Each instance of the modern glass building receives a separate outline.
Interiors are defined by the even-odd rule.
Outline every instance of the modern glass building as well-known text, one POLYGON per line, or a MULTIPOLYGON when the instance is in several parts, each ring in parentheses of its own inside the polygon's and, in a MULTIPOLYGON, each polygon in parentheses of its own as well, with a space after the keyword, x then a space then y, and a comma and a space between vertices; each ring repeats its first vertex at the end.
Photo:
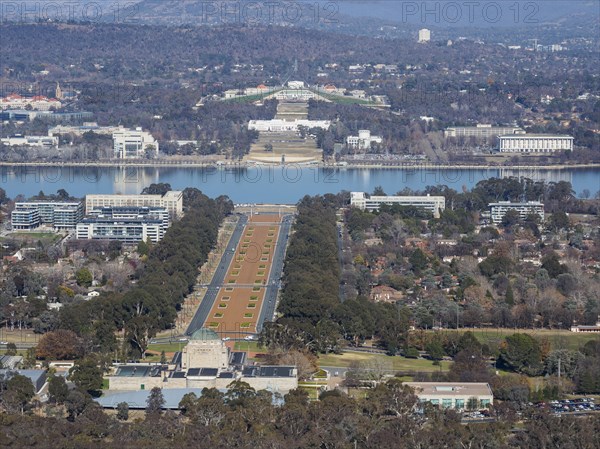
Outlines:
POLYGON ((162 220, 138 218, 134 219, 118 220, 111 218, 103 217, 90 217, 85 219, 77 225, 76 232, 77 239, 91 240, 114 240, 122 242, 124 244, 136 244, 140 242, 149 240, 153 242, 158 242, 163 238, 162 224, 162 220))
POLYGON ((125 244, 136 244, 141 241, 159 242, 163 238, 171 222, 169 211, 163 207, 110 206, 92 208, 89 214, 77 227, 76 237, 79 239, 118 240, 125 244))
POLYGON ((65 231, 74 230, 78 222, 82 221, 84 209, 82 202, 39 201, 30 201, 28 202, 16 202, 15 208, 11 214, 11 221, 13 229, 23 229, 21 230, 33 229, 42 226, 52 227, 56 231, 65 231))

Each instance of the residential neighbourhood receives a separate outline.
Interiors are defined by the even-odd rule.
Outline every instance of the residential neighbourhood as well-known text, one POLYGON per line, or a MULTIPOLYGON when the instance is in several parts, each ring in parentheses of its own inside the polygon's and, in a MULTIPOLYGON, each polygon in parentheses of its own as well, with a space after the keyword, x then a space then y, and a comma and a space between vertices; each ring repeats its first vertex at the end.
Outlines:
POLYGON ((368 2, 228 2, 134 0, 127 3, 59 4, 43 2, 3 2, 0 7, 0 447, 59 448, 370 449, 463 448, 496 449, 597 449, 600 445, 600 87, 598 80, 599 13, 596 2, 368 2))

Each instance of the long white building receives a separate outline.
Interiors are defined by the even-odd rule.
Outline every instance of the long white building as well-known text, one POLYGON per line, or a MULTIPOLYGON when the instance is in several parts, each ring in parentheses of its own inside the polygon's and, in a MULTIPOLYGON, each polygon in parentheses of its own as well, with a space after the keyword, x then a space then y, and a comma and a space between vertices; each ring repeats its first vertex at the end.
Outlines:
POLYGON ((447 128, 444 132, 445 137, 472 137, 482 139, 505 135, 521 135, 526 133, 522 128, 514 126, 493 126, 489 124, 478 124, 475 126, 451 127, 447 128))
POLYGON ((110 217, 89 217, 82 220, 76 227, 76 235, 77 239, 90 240, 114 240, 119 241, 125 244, 135 244, 140 242, 149 240, 156 243, 160 241, 164 235, 162 221, 159 219, 139 218, 133 219, 117 219, 110 217))
POLYGON ((159 144, 150 133, 142 130, 143 129, 139 127, 134 130, 128 129, 124 129, 113 132, 114 157, 120 159, 133 159, 144 158, 146 155, 146 150, 153 148, 155 152, 154 154, 157 155, 159 151, 159 144))
POLYGON ((564 135, 528 134, 523 135, 507 135, 499 136, 499 148, 500 152, 515 153, 553 153, 557 151, 573 151, 573 137, 564 135))
POLYGON ((86 195, 85 204, 86 214, 90 214, 95 209, 103 207, 122 207, 126 206, 145 207, 163 207, 168 210, 172 217, 180 217, 183 213, 183 191, 168 191, 164 195, 154 194, 149 195, 133 194, 92 194, 86 195))
POLYGON ((431 212, 435 218, 439 218, 441 211, 445 210, 445 197, 441 196, 432 196, 428 195, 424 196, 369 196, 364 192, 351 192, 351 205, 363 210, 374 211, 378 210, 381 204, 407 206, 411 206, 424 209, 431 212))
POLYGON ((525 219, 529 215, 538 215, 543 222, 545 216, 544 211, 544 204, 538 201, 534 201, 515 203, 508 201, 500 201, 502 202, 490 203, 489 206, 492 220, 495 225, 500 224, 506 213, 510 210, 515 210, 518 212, 521 219, 525 219))
POLYGON ((251 130, 256 130, 260 132, 284 132, 288 131, 297 132, 300 126, 310 128, 317 128, 328 129, 332 122, 328 120, 311 120, 299 119, 293 120, 273 119, 271 120, 250 120, 247 128, 251 130))

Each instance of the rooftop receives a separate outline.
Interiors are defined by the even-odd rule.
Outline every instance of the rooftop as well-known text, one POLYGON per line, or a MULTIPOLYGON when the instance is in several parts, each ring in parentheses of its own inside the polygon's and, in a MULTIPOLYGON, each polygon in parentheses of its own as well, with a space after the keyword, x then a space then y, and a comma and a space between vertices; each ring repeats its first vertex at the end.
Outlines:
POLYGON ((243 369, 242 374, 245 377, 295 377, 296 374, 296 370, 294 366, 248 366, 243 369))
POLYGON ((417 395, 421 394, 425 395, 446 396, 451 397, 456 395, 467 396, 485 396, 483 395, 493 396, 490 386, 486 383, 464 382, 466 383, 438 382, 405 382, 404 384, 414 389, 417 395))

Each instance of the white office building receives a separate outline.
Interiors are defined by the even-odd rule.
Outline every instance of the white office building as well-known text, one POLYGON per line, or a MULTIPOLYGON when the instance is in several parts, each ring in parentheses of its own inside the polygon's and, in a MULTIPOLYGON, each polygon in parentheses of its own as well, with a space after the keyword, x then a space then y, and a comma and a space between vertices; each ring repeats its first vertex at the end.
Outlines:
POLYGON ((358 136, 348 136, 346 140, 348 147, 355 149, 366 150, 370 149, 373 143, 381 144, 383 140, 381 136, 372 136, 370 130, 359 130, 358 136))
POLYGON ((326 120, 311 120, 299 119, 293 120, 273 119, 271 120, 253 120, 249 121, 248 129, 252 130, 256 130, 260 132, 298 132, 299 127, 329 129, 332 121, 326 120))
POLYGON ((431 33, 429 29, 420 29, 418 33, 418 42, 421 43, 425 43, 430 41, 431 37, 431 33))
POLYGON ((85 202, 85 206, 86 214, 90 214, 92 210, 103 207, 122 207, 126 206, 145 207, 163 207, 169 211, 171 218, 177 217, 181 217, 183 213, 183 191, 168 191, 164 195, 156 194, 145 195, 137 194, 94 194, 86 195, 85 202))
POLYGON ((480 139, 487 139, 493 137, 505 135, 517 135, 525 134, 525 132, 522 128, 514 126, 493 126, 489 124, 478 124, 475 126, 453 127, 447 128, 444 132, 445 137, 472 137, 480 139))
POLYGON ((90 217, 85 219, 76 226, 76 235, 77 239, 90 240, 114 240, 130 245, 149 240, 156 243, 163 238, 162 221, 157 219, 150 219, 142 218, 117 220, 109 217, 90 217))
POLYGON ((40 226, 45 226, 50 227, 59 232, 64 231, 74 230, 78 222, 82 220, 83 216, 83 204, 79 202, 39 201, 32 201, 28 202, 16 202, 15 208, 11 214, 11 223, 13 229, 28 230, 34 229, 40 226))
POLYGON ((58 137, 48 136, 30 136, 17 135, 9 137, 0 139, 1 143, 8 146, 20 146, 43 147, 54 147, 58 146, 59 142, 58 137))
POLYGON ((445 210, 445 197, 441 196, 432 196, 428 195, 424 196, 369 196, 364 192, 351 192, 351 206, 356 207, 363 210, 372 211, 378 210, 382 204, 391 205, 410 206, 424 209, 431 212, 435 218, 439 218, 441 211, 445 210))
POLYGON ((495 203, 490 203, 489 205, 492 222, 497 225, 501 223, 503 218, 509 210, 515 210, 518 212, 521 219, 525 219, 529 215, 538 215, 543 222, 544 218, 544 204, 538 201, 534 201, 515 203, 508 201, 502 201, 495 203))
POLYGON ((161 222, 161 238, 169 227, 170 227, 171 223, 169 211, 165 207, 112 206, 107 207, 100 207, 92 209, 88 217, 103 218, 110 218, 116 221, 124 221, 140 219, 157 220, 161 222))
POLYGON ((523 135, 507 135, 499 136, 499 148, 500 152, 513 153, 553 153, 557 151, 573 151, 573 137, 564 135, 527 134, 523 135))
POLYGON ((120 159, 136 159, 146 157, 146 151, 154 148, 154 155, 157 155, 159 151, 159 144, 150 133, 144 131, 139 127, 134 130, 126 129, 118 130, 113 133, 114 157, 120 159))
POLYGON ((458 410, 465 410, 469 409, 476 410, 489 408, 493 403, 493 393, 489 384, 485 383, 466 382, 464 383, 439 382, 404 382, 403 384, 412 388, 421 403, 429 403, 435 406, 443 408, 450 408, 458 410))

